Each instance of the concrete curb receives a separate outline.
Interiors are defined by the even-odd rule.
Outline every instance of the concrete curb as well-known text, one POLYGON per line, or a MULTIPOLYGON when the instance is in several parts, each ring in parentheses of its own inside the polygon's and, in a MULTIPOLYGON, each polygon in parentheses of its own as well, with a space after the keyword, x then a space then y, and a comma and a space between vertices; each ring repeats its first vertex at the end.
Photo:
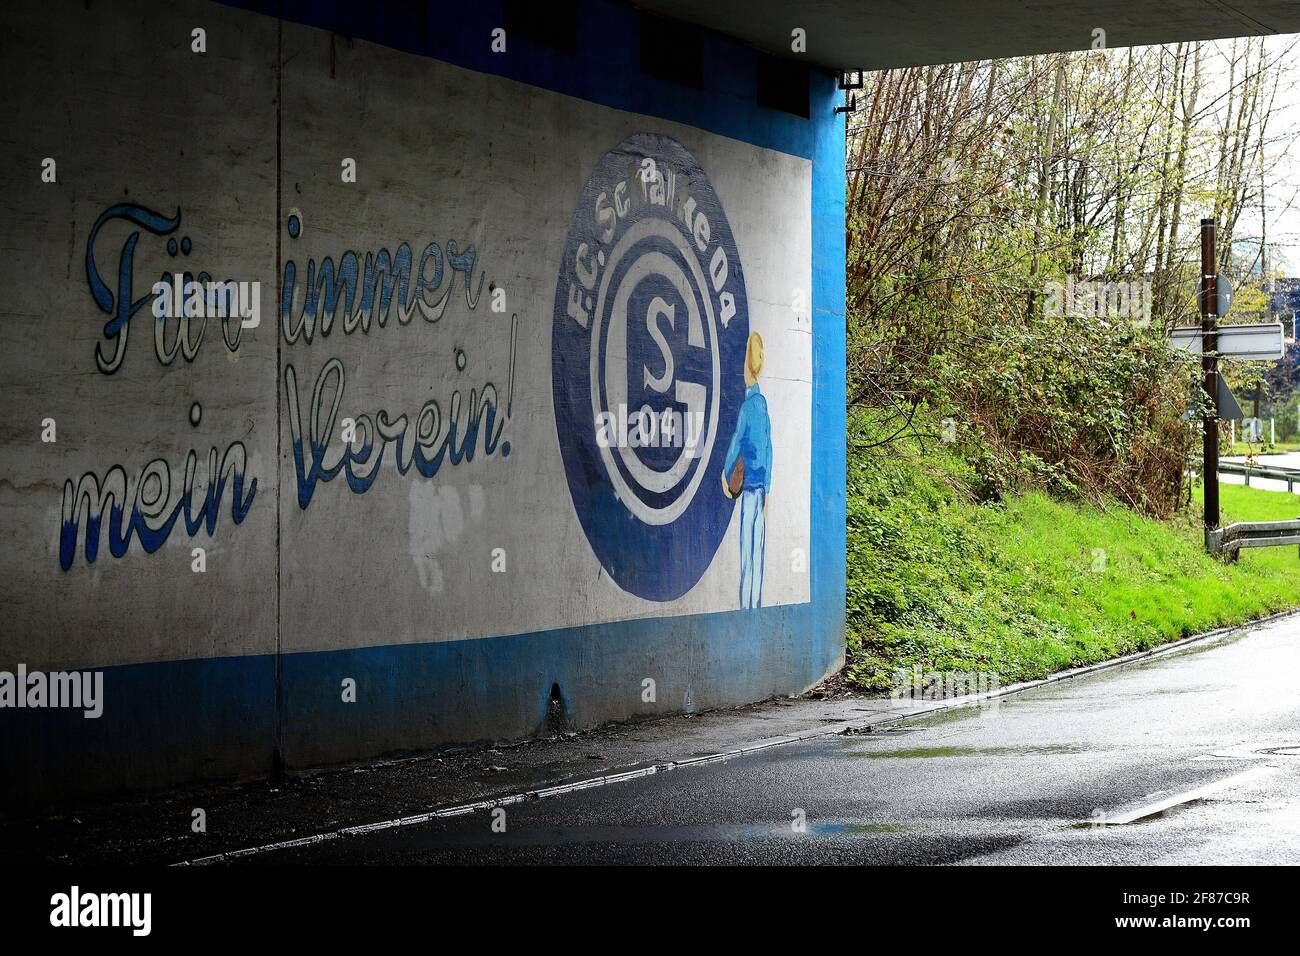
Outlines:
POLYGON ((220 853, 172 864, 180 866, 218 864, 280 850, 293 849, 352 836, 365 835, 389 829, 420 824, 638 779, 679 769, 729 760, 777 747, 826 736, 862 733, 951 709, 976 706, 982 702, 1124 666, 1166 656, 1195 645, 1209 643, 1235 633, 1300 614, 1300 610, 1291 610, 1174 641, 1151 649, 1094 664, 1062 671, 1038 680, 1023 682, 980 694, 923 702, 916 709, 880 717, 868 723, 854 720, 819 726, 801 732, 760 739, 722 751, 669 761, 530 790, 514 792, 369 824, 351 826, 294 839, 220 853))

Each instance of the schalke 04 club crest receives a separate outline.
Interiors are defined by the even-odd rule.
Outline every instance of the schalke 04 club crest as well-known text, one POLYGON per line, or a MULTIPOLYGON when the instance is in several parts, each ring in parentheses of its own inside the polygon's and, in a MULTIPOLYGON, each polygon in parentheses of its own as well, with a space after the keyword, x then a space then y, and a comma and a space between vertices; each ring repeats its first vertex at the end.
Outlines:
POLYGON ((552 342, 552 375, 557 434, 573 502, 588 541, 610 577, 625 590, 649 600, 670 601, 690 591, 710 565, 728 525, 734 503, 722 490, 723 459, 745 392, 742 368, 749 326, 744 276, 735 241, 720 201, 700 164, 678 141, 663 135, 638 133, 605 154, 589 176, 571 219, 556 291, 552 342))

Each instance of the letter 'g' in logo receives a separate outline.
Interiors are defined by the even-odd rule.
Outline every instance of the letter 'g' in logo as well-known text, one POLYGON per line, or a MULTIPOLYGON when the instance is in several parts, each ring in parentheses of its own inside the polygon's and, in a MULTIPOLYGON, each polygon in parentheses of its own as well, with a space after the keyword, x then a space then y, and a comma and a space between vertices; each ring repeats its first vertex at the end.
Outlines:
POLYGON ((574 506, 592 549, 611 578, 629 593, 658 602, 676 599, 694 587, 711 563, 729 523, 734 502, 723 494, 719 475, 744 395, 743 365, 749 322, 743 272, 731 230, 716 193, 695 158, 677 140, 659 134, 636 134, 606 153, 590 175, 571 220, 556 290, 552 344, 552 376, 557 433, 574 506))

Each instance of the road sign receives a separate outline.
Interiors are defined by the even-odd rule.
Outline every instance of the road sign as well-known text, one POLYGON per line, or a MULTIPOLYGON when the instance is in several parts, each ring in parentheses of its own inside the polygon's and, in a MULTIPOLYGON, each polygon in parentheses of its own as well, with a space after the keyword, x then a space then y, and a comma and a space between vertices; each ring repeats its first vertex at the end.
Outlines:
POLYGON ((1220 317, 1227 315, 1230 311, 1234 293, 1231 284, 1223 275, 1218 275, 1216 281, 1216 315, 1220 317))
POLYGON ((1243 412, 1235 397, 1221 375, 1218 375, 1218 394, 1217 398, 1218 410, 1218 419, 1223 420, 1239 420, 1243 418, 1243 412))
POLYGON ((1252 417, 1243 420, 1241 432, 1242 440, 1248 443, 1258 443, 1262 440, 1263 428, 1263 423, 1260 418, 1252 417))
MULTIPOLYGON (((1217 405, 1218 411, 1217 418, 1221 420, 1239 420, 1243 418, 1243 411, 1221 374, 1217 378, 1217 405)), ((1189 406, 1188 410, 1182 415, 1182 420, 1187 421, 1200 419, 1201 415, 1195 408, 1189 406)))
MULTIPOLYGON (((1218 356, 1241 359, 1264 360, 1281 358, 1285 354, 1284 333, 1282 322, 1217 326, 1218 356)), ((1198 355, 1202 354, 1202 328, 1194 326, 1172 328, 1170 340, 1171 347, 1198 355)))

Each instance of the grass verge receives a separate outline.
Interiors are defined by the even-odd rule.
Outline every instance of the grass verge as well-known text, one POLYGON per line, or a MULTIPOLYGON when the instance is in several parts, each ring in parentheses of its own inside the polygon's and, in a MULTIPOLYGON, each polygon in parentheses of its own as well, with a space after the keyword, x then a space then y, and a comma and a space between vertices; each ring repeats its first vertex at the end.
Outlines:
MULTIPOLYGON (((1118 506, 1107 508, 1064 502, 1036 492, 995 505, 973 503, 958 461, 941 455, 893 449, 850 456, 848 468, 848 682, 864 689, 888 689, 900 668, 992 674, 1003 685, 1145 649, 1189 635, 1300 605, 1300 558, 1292 547, 1245 550, 1237 564, 1224 564, 1203 553, 1198 501, 1174 521, 1155 521, 1118 506)), ((1221 485, 1223 521, 1300 518, 1299 496, 1233 485, 1221 485)))
POLYGON ((1250 444, 1239 441, 1231 445, 1225 444, 1221 452, 1222 456, 1245 456, 1249 454, 1262 455, 1274 455, 1292 453, 1300 450, 1300 442, 1279 442, 1275 444, 1250 444))

